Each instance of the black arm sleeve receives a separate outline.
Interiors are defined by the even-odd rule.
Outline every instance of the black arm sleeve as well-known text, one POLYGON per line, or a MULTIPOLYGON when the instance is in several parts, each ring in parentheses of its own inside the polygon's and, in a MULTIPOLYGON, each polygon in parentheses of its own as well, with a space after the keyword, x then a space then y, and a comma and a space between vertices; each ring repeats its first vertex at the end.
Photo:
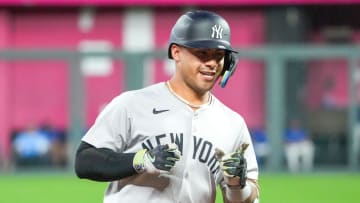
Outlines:
POLYGON ((75 164, 75 172, 79 178, 84 178, 97 181, 112 181, 116 180, 136 174, 136 172, 133 167, 133 159, 136 153, 118 153, 106 148, 97 148, 85 142, 81 142, 81 143, 76 153, 75 164))

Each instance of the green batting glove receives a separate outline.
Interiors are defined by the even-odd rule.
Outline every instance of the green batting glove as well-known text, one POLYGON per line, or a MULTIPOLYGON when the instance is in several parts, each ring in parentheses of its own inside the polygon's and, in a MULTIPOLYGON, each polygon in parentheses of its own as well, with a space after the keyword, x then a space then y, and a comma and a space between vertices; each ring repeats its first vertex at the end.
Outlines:
POLYGON ((226 154, 221 150, 218 149, 216 150, 217 158, 220 163, 220 167, 223 172, 224 179, 226 184, 230 186, 239 186, 243 187, 246 185, 247 175, 247 163, 244 154, 245 151, 248 146, 248 144, 243 144, 239 149, 232 153, 226 154))
POLYGON ((145 149, 138 151, 135 155, 133 162, 133 166, 135 170, 139 173, 143 173, 144 172, 156 174, 169 172, 175 165, 176 162, 180 160, 181 154, 176 144, 172 143, 171 144, 161 145, 160 145, 149 151, 145 149))

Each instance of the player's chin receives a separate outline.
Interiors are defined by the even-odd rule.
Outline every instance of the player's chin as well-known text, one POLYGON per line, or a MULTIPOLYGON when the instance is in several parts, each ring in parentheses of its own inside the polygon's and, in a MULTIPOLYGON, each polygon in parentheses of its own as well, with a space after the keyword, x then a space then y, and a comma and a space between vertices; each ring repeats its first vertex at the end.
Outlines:
POLYGON ((210 80, 212 81, 205 80, 201 80, 203 81, 199 81, 198 85, 200 88, 201 89, 204 91, 208 91, 212 89, 216 82, 216 80, 210 80))
POLYGON ((212 74, 214 75, 208 74, 208 75, 199 73, 201 74, 198 74, 196 79, 197 81, 198 87, 204 91, 208 91, 212 89, 217 80, 218 76, 217 74, 212 74))

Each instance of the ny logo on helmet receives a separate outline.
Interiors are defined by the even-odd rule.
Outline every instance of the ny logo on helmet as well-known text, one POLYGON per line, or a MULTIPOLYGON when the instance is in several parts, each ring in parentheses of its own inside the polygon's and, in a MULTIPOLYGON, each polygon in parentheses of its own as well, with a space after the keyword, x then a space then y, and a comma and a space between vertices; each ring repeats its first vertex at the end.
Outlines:
POLYGON ((214 25, 212 28, 212 33, 211 37, 213 38, 222 39, 222 34, 223 28, 219 25, 214 25))

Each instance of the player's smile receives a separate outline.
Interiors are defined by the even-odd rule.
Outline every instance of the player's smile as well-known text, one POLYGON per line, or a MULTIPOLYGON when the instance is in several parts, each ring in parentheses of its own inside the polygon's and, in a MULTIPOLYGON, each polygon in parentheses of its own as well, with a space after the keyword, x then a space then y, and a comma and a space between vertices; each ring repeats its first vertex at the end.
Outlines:
POLYGON ((199 71, 202 76, 204 80, 208 81, 212 81, 216 79, 216 70, 212 71, 201 70, 199 71))

